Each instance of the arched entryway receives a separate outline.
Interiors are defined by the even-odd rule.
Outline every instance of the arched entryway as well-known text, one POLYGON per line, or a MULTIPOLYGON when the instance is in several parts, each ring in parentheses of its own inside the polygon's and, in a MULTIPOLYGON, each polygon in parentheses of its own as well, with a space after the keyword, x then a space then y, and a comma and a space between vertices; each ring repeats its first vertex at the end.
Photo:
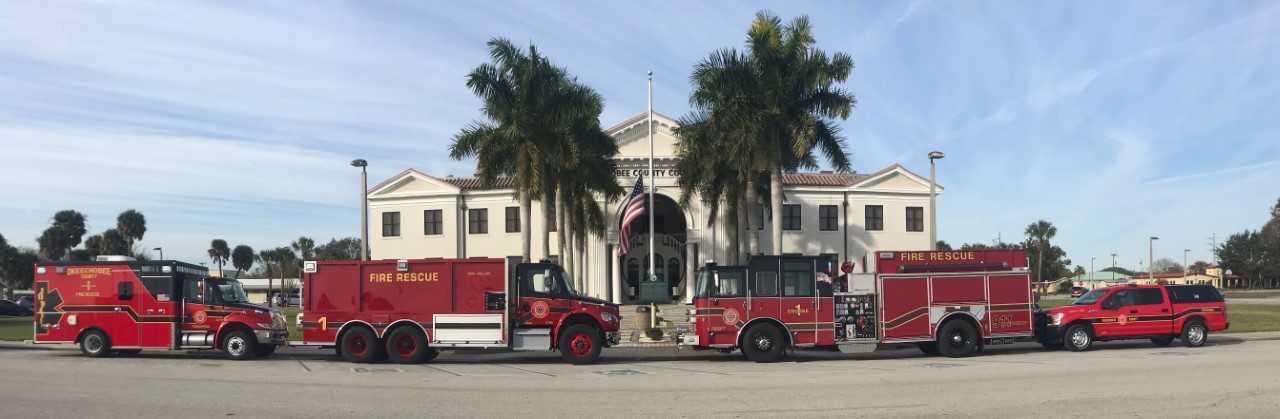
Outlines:
POLYGON ((643 215, 632 223, 629 236, 629 248, 616 261, 622 269, 623 281, 622 303, 629 304, 668 303, 683 289, 688 258, 686 248, 688 228, 685 214, 676 201, 665 195, 655 193, 653 218, 654 224, 654 276, 649 275, 649 216, 643 215))

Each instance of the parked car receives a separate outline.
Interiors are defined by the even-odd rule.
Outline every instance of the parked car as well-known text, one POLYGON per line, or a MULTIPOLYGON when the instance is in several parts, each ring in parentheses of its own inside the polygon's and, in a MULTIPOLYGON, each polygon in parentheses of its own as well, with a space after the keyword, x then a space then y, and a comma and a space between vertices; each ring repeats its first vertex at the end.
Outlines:
POLYGON ((34 311, 34 299, 29 295, 24 295, 16 298, 14 302, 20 306, 29 310, 34 311))
POLYGON ((1074 351, 1086 351, 1097 341, 1128 339, 1149 339, 1158 346, 1167 346, 1178 338, 1188 347, 1198 347, 1205 344, 1209 333, 1228 329, 1227 309, 1222 294, 1211 285, 1140 285, 1132 284, 1095 289, 1075 300, 1072 304, 1045 310, 1038 318, 1037 337, 1046 348, 1053 349, 1068 348, 1074 351))
POLYGON ((32 310, 24 307, 14 302, 6 300, 0 300, 0 316, 30 316, 33 314, 32 310))
POLYGON ((1070 296, 1073 298, 1077 298, 1089 291, 1086 288, 1082 287, 1073 287, 1071 290, 1070 296))

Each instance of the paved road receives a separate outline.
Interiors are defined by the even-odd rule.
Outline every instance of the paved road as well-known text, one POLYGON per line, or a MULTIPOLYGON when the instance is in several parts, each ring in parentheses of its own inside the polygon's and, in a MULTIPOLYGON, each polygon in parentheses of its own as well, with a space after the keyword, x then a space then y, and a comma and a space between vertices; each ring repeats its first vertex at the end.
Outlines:
POLYGON ((1276 417, 1280 404, 1280 340, 1247 341, 1231 336, 1215 336, 1207 348, 1156 348, 1144 342, 1106 343, 1087 353, 1045 352, 1031 345, 991 347, 983 357, 956 359, 921 356, 910 349, 857 355, 799 352, 788 363, 750 364, 736 355, 646 350, 617 350, 607 353, 608 363, 590 366, 566 366, 552 356, 515 354, 443 356, 427 365, 357 365, 341 362, 318 350, 288 350, 270 359, 242 362, 225 361, 212 353, 162 353, 104 359, 87 359, 70 350, 36 350, 19 345, 0 346, 0 404, 4 417, 297 417, 301 418, 360 417, 791 417, 795 416, 860 417, 1276 417))

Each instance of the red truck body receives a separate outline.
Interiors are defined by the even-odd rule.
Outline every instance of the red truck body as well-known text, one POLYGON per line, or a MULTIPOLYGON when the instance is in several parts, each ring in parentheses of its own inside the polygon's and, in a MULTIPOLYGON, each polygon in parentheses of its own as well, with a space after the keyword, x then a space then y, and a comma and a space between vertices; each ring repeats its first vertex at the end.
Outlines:
POLYGON ((37 264, 33 288, 36 297, 34 315, 34 343, 76 343, 87 356, 104 356, 114 353, 132 353, 146 349, 184 350, 189 349, 223 349, 234 359, 245 359, 269 354, 288 337, 284 319, 280 313, 246 302, 242 289, 234 280, 208 277, 206 268, 174 261, 139 262, 125 261, 37 264))
POLYGON ((1135 284, 1096 289, 1080 297, 1071 304, 1046 310, 1043 314, 1043 326, 1037 335, 1047 348, 1057 349, 1065 346, 1075 351, 1087 350, 1094 341, 1149 338, 1159 346, 1169 345, 1177 337, 1189 346, 1200 346, 1206 343, 1208 332, 1226 330, 1229 326, 1224 298, 1214 287, 1206 285, 1139 285, 1135 284))
POLYGON ((681 345, 728 350, 740 347, 751 360, 766 361, 778 359, 785 347, 834 347, 848 351, 865 352, 882 343, 920 343, 926 352, 938 351, 959 357, 974 354, 986 343, 1033 337, 1033 298, 1023 250, 1002 250, 998 251, 946 251, 876 252, 877 274, 835 276, 834 256, 756 256, 745 266, 708 266, 700 271, 693 304, 693 330, 681 335, 681 345))
POLYGON ((303 312, 299 317, 303 340, 298 345, 334 346, 339 354, 352 362, 375 362, 385 358, 402 363, 425 362, 435 357, 441 349, 560 350, 567 361, 578 363, 594 362, 602 348, 616 342, 620 318, 617 305, 575 293, 560 267, 549 263, 514 263, 514 259, 484 258, 452 259, 437 258, 410 260, 344 261, 307 262, 303 277, 303 312))

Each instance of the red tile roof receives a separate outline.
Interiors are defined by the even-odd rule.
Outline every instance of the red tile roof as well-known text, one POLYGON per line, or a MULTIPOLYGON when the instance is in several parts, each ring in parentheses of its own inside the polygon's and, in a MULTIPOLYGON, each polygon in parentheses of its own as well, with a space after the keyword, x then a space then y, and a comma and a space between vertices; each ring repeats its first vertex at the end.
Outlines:
POLYGON ((446 177, 441 179, 463 190, 505 189, 513 187, 512 178, 503 176, 495 178, 492 184, 487 187, 484 186, 479 178, 473 177, 446 177))

